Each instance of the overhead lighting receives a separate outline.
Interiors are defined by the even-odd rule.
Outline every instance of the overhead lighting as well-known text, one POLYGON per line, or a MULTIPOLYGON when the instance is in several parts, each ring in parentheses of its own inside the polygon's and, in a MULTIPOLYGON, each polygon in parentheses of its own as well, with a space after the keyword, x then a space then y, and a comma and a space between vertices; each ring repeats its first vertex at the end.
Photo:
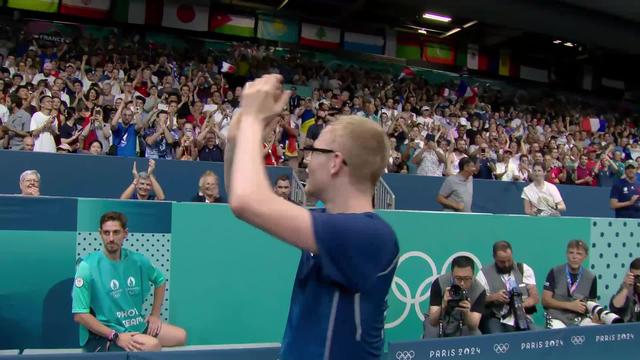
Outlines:
POLYGON ((452 18, 445 16, 432 13, 424 13, 422 16, 423 18, 437 21, 444 22, 449 22, 453 19, 452 18))
POLYGON ((417 31, 419 32, 417 33, 425 34, 426 36, 427 32, 427 31, 423 29, 421 29, 417 31))
POLYGON ((440 36, 442 38, 447 37, 451 35, 460 31, 462 29, 460 28, 455 28, 451 30, 444 34, 440 36))
POLYGON ((467 28, 474 25, 478 23, 479 22, 475 20, 473 21, 472 21, 464 25, 463 24, 463 28, 467 28))
POLYGON ((570 42, 566 42, 565 41, 564 46, 570 47, 574 47, 574 44, 570 42))
POLYGON ((563 42, 560 40, 554 40, 553 43, 555 44, 559 44, 563 42))

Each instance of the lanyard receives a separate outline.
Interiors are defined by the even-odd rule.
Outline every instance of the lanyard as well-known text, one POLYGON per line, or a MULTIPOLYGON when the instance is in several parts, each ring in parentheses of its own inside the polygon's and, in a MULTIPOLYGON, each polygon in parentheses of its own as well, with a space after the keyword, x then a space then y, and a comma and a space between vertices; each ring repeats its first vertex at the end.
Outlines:
POLYGON ((570 274, 568 265, 566 265, 565 268, 567 279, 569 294, 569 295, 573 295, 573 294, 577 288, 578 285, 582 275, 583 269, 581 266, 579 271, 578 276, 575 282, 572 282, 570 274))

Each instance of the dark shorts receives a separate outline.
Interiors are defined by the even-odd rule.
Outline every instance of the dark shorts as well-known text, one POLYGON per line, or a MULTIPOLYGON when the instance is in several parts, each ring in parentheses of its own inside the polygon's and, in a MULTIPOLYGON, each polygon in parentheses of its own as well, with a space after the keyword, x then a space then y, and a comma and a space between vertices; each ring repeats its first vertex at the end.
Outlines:
MULTIPOLYGON (((120 347, 114 342, 110 342, 105 338, 97 335, 93 333, 89 332, 89 337, 83 348, 87 352, 121 352, 126 351, 120 347)), ((142 333, 147 333, 147 327, 146 327, 142 333)))

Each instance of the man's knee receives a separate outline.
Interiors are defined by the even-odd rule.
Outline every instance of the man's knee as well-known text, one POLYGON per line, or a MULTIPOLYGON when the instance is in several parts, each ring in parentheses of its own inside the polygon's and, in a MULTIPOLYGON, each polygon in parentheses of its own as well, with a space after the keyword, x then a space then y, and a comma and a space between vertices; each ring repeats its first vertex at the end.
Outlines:
POLYGON ((160 341, 162 347, 169 347, 182 346, 186 344, 187 340, 187 335, 186 331, 182 328, 172 325, 168 324, 164 324, 158 337, 160 341))
POLYGON ((149 352, 160 351, 162 347, 160 342, 157 338, 144 334, 139 334, 135 336, 138 341, 143 344, 142 346, 142 350, 140 351, 145 351, 149 352))
POLYGON ((176 345, 173 346, 182 346, 186 344, 187 339, 187 335, 186 331, 182 328, 178 327, 176 327, 175 335, 175 339, 176 345))

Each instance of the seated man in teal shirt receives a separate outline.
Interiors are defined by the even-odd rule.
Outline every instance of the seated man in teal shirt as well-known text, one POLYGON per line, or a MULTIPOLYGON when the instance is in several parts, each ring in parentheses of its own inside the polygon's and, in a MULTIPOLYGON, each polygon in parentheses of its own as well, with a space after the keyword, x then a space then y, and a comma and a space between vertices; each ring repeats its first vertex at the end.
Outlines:
POLYGON ((158 351, 163 347, 180 346, 186 343, 186 330, 161 322, 160 313, 166 286, 164 275, 144 256, 122 247, 123 242, 128 237, 127 220, 123 213, 109 212, 102 215, 100 222, 100 234, 104 247, 102 251, 94 252, 82 260, 77 267, 72 294, 72 311, 75 321, 81 325, 80 344, 89 352, 123 351, 158 351), (150 316, 145 318, 143 314, 143 303, 150 290, 150 283, 154 288, 153 304, 150 316))

